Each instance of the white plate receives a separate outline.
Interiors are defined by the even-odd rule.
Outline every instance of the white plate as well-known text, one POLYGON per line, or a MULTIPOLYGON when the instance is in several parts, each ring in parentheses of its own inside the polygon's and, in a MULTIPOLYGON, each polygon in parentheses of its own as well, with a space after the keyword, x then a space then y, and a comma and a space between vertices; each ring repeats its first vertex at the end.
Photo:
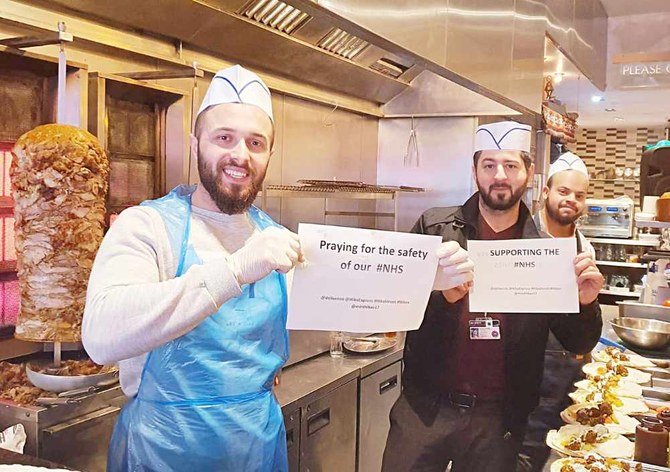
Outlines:
MULTIPOLYGON (((563 466, 568 465, 572 466, 575 472, 588 472, 586 468, 575 464, 575 458, 569 458, 565 458, 559 459, 552 463, 550 467, 550 472, 560 472, 563 466)), ((605 472, 622 472, 623 469, 619 467, 616 467, 609 465, 605 472)), ((630 464, 634 464, 634 462, 630 461, 624 461, 630 464)), ((632 466, 629 470, 635 470, 632 466)))
MULTIPOLYGON (((641 414, 649 412, 649 408, 642 399, 619 396, 615 397, 622 404, 618 405, 612 404, 614 411, 629 415, 634 414, 641 414)), ((604 401, 601 392, 595 392, 579 389, 568 394, 573 401, 576 404, 589 402, 587 396, 594 393, 595 397, 590 402, 599 402, 604 401)))
MULTIPOLYGON (((625 380, 640 384, 648 383, 651 379, 651 373, 643 372, 634 368, 626 367, 628 374, 621 377, 625 380)), ((608 371, 605 363, 599 362, 590 362, 592 363, 586 364, 582 367, 582 371, 587 375, 592 377, 601 376, 610 371, 608 371)))
MULTIPOLYGON (((625 435, 634 434, 636 427, 639 423, 636 419, 624 414, 615 411, 611 417, 615 422, 604 424, 611 432, 625 435)), ((576 419, 576 413, 579 409, 587 407, 593 407, 597 406, 597 403, 585 403, 581 404, 575 404, 568 407, 560 413, 561 418, 568 424, 579 424, 576 419)))
POLYGON ((578 450, 576 451, 565 448, 563 444, 569 441, 570 437, 580 437, 586 432, 592 428, 588 426, 568 424, 562 427, 558 430, 550 430, 546 439, 546 444, 551 448, 562 454, 575 457, 582 457, 591 452, 596 453, 603 457, 614 458, 614 459, 623 458, 628 459, 633 457, 634 451, 634 443, 624 436, 615 433, 611 433, 611 437, 606 441, 596 445, 590 450, 578 450))
MULTIPOLYGON (((642 387, 640 385, 630 381, 620 380, 618 384, 611 389, 612 393, 621 397, 637 398, 640 399, 643 395, 642 387)), ((574 386, 578 389, 590 391, 599 391, 600 387, 591 379, 584 379, 574 383, 574 386)))
MULTIPOLYGON (((627 350, 623 354, 628 357, 629 360, 618 362, 625 366, 637 368, 654 367, 654 363, 649 359, 627 350)), ((609 354, 605 348, 601 350, 592 353, 592 358, 596 361, 606 363, 614 359, 609 354)), ((616 348, 610 348, 618 351, 620 350, 616 348)))

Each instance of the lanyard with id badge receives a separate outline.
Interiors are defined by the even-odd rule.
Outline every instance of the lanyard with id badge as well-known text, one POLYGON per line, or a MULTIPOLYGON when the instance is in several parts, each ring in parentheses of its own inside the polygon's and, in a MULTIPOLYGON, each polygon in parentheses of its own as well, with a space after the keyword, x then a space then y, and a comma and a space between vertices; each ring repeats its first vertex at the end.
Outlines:
POLYGON ((500 321, 489 317, 485 312, 484 317, 479 317, 469 321, 469 330, 470 340, 500 340, 500 321))

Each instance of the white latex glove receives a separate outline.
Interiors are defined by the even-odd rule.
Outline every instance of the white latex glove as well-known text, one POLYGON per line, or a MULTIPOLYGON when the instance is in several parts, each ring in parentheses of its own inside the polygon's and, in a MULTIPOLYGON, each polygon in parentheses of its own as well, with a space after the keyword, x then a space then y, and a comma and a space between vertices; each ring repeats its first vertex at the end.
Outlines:
POLYGON ((250 284, 262 279, 275 270, 286 274, 301 260, 302 256, 298 235, 285 229, 274 227, 269 227, 251 237, 242 248, 227 257, 227 261, 237 280, 240 285, 250 284))
POLYGON ((439 262, 433 286, 433 290, 447 290, 467 283, 473 280, 474 276, 474 264, 470 259, 466 250, 462 248, 455 240, 441 243, 437 251, 439 262))

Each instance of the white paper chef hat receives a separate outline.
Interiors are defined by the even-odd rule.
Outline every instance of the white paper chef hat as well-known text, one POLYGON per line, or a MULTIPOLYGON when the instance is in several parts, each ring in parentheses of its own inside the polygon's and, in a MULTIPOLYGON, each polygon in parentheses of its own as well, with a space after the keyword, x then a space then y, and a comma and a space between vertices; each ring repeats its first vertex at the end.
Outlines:
POLYGON ((475 139, 475 152, 485 150, 509 150, 530 152, 531 134, 531 126, 511 121, 505 121, 482 125, 477 128, 475 139))
POLYGON ((562 153, 555 162, 551 164, 548 174, 548 179, 552 177, 556 173, 567 170, 574 170, 583 174, 588 178, 589 174, 587 167, 579 156, 571 152, 562 153))
POLYGON ((218 71, 212 80, 198 112, 198 115, 210 106, 228 103, 239 103, 255 105, 265 112, 272 121, 273 119, 271 96, 269 89, 259 76, 252 72, 238 65, 237 65, 218 71))

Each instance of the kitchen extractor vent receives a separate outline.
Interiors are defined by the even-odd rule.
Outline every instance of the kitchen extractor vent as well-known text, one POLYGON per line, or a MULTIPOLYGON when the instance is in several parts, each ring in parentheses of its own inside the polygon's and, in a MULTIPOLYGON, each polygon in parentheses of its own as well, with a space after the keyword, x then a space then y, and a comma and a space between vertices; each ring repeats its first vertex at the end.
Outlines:
POLYGON ((289 35, 294 32, 309 21, 312 17, 306 13, 283 2, 278 0, 252 0, 243 6, 237 13, 240 15, 271 28, 289 35))
POLYGON ((374 63, 370 65, 370 68, 383 74, 395 78, 397 78, 405 72, 409 68, 404 65, 387 58, 381 58, 374 63))
POLYGON ((338 28, 334 28, 319 41, 317 45, 320 48, 328 51, 350 60, 354 58, 369 46, 368 42, 357 37, 338 28))

